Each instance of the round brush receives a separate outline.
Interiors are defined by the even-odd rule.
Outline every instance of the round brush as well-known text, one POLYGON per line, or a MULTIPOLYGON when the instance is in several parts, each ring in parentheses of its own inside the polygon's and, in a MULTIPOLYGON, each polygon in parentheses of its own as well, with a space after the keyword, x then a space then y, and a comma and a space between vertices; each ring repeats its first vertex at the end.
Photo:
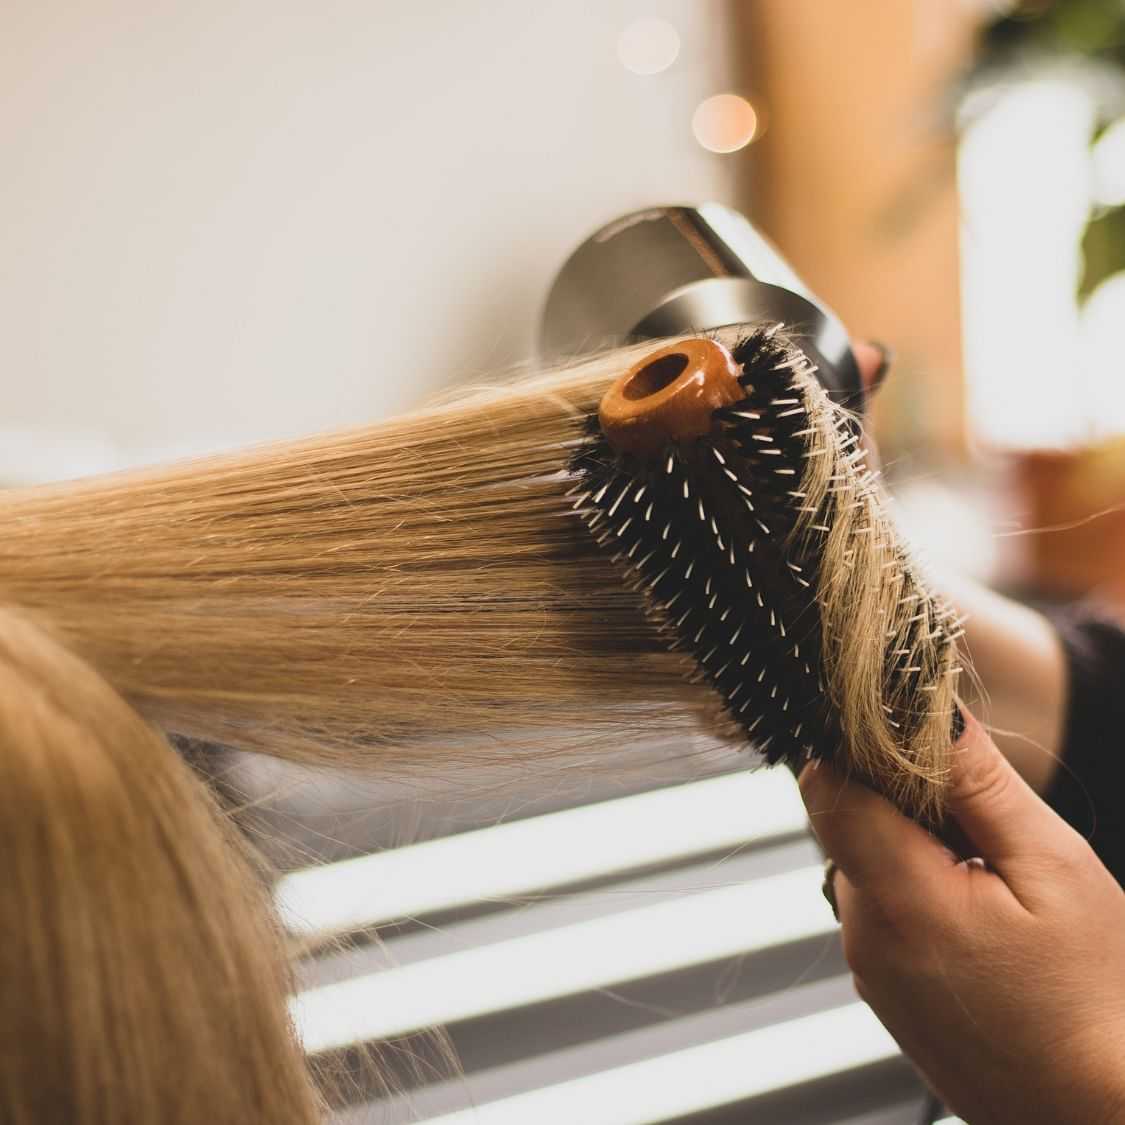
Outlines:
POLYGON ((826 759, 867 780, 917 820, 939 822, 956 709, 959 628, 949 608, 927 589, 885 511, 855 417, 833 402, 805 353, 776 325, 752 330, 730 351, 711 338, 683 339, 656 349, 624 374, 606 393, 573 460, 575 508, 637 589, 670 645, 690 653, 700 676, 712 685, 729 721, 772 762, 784 761, 796 768, 809 759, 826 759))

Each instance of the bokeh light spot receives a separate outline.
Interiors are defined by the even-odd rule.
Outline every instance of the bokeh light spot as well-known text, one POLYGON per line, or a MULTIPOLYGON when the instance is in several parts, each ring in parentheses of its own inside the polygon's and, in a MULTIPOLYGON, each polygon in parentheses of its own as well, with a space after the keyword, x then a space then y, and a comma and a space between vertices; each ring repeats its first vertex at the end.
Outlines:
POLYGON ((757 112, 746 98, 732 93, 724 93, 707 98, 698 105, 692 117, 692 131, 699 144, 709 151, 717 153, 730 153, 742 149, 753 141, 757 133, 759 121, 757 112))
POLYGON ((650 75, 660 73, 672 65, 678 56, 680 48, 680 37, 675 27, 667 21, 659 18, 641 18, 631 22, 620 33, 617 46, 619 59, 626 69, 638 75, 650 75))

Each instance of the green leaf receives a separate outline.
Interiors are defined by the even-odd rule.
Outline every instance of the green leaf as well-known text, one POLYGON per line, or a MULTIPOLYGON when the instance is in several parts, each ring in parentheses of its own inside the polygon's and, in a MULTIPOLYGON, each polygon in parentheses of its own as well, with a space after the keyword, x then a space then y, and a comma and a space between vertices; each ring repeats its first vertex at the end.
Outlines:
POLYGON ((1082 240, 1083 270, 1079 288, 1079 298, 1082 302, 1107 278, 1125 269, 1125 207, 1115 207, 1095 216, 1087 226, 1082 240))

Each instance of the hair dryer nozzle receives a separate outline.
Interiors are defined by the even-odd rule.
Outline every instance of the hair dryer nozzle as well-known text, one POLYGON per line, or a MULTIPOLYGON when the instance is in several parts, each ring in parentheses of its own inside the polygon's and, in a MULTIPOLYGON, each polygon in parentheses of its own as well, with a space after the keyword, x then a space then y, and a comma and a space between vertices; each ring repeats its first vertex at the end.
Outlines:
POLYGON ((837 316, 809 291, 779 254, 740 213, 714 202, 697 206, 659 207, 631 213, 601 228, 577 248, 557 274, 545 306, 540 329, 540 355, 549 362, 624 343, 710 330, 733 325, 779 322, 815 364, 822 383, 836 400, 857 408, 863 401, 860 374, 846 334, 837 316))

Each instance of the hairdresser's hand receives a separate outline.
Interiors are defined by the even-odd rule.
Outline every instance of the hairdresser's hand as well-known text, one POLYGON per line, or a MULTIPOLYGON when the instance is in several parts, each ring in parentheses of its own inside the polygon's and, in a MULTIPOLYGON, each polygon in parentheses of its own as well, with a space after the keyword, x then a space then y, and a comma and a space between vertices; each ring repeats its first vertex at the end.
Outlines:
POLYGON ((1125 1121, 1125 895, 1084 841, 1031 791, 974 719, 956 747, 949 813, 986 865, 959 862, 939 842, 866 787, 844 782, 830 767, 805 768, 800 785, 817 837, 838 866, 835 883, 846 956, 859 992, 949 1106, 973 1125, 1100 1125, 1125 1121))
MULTIPOLYGON (((888 375, 893 359, 893 353, 884 345, 868 341, 852 341, 852 350, 856 359, 865 396, 865 414, 870 405, 872 397, 880 388, 888 375)), ((879 470, 880 464, 880 457, 870 425, 864 424, 863 445, 866 450, 866 463, 868 468, 879 470)))

